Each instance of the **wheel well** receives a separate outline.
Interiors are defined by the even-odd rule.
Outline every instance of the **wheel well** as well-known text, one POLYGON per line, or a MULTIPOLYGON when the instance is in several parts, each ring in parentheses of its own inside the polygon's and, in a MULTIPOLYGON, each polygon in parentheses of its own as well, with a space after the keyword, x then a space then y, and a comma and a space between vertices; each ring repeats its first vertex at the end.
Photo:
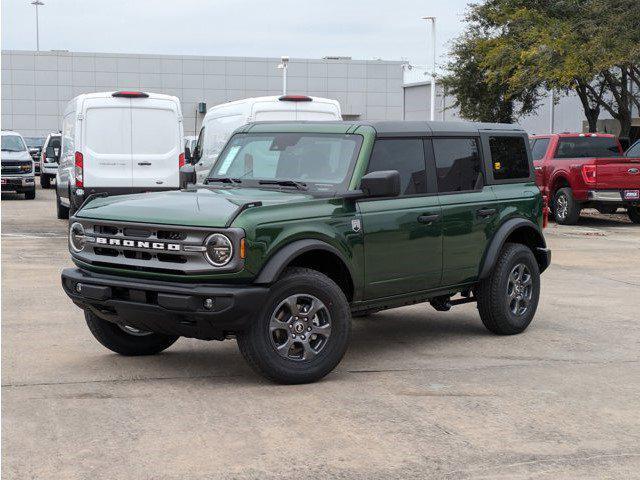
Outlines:
POLYGON ((353 299, 354 287, 350 272, 345 264, 337 255, 325 250, 312 250, 303 253, 292 260, 287 266, 303 267, 312 269, 322 273, 334 281, 341 289, 350 303, 353 299))
POLYGON ((554 180, 552 190, 551 188, 551 192, 552 200, 555 196, 555 193, 561 188, 567 187, 571 187, 569 182, 564 176, 560 176, 554 180))
POLYGON ((538 248, 545 248, 546 244, 543 238, 538 231, 531 227, 521 226, 509 234, 505 240, 505 243, 518 243, 527 246, 532 252, 536 258, 537 262, 541 268, 544 263, 538 248))

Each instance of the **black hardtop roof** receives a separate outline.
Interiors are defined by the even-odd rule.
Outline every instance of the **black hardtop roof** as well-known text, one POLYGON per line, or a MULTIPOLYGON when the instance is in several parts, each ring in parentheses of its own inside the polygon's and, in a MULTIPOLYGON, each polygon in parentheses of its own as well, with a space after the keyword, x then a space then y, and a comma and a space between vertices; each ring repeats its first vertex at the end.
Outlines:
MULTIPOLYGON (((514 124, 452 121, 326 121, 262 121, 249 124, 258 127, 260 131, 267 131, 270 125, 274 130, 281 131, 288 125, 313 125, 334 126, 341 130, 352 132, 358 127, 363 126, 373 127, 379 137, 392 136, 426 136, 449 135, 477 134, 483 131, 497 131, 526 133, 521 127, 514 124)), ((245 131, 250 130, 241 127, 238 131, 245 131)))

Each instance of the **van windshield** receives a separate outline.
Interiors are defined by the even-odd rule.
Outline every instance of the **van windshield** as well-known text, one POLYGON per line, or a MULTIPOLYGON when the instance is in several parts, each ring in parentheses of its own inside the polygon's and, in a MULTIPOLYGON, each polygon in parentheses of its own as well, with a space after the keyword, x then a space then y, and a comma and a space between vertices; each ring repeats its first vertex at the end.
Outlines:
POLYGON ((347 189, 351 173, 362 144, 362 136, 358 135, 307 133, 269 133, 265 134, 237 134, 228 142, 209 174, 207 183, 219 181, 248 183, 256 186, 265 185, 275 185, 286 186, 286 181, 295 182, 309 189, 328 192, 342 191, 347 189))
POLYGON ((1 140, 1 150, 8 152, 16 152, 25 151, 26 149, 25 145, 21 137, 17 135, 2 135, 1 140))

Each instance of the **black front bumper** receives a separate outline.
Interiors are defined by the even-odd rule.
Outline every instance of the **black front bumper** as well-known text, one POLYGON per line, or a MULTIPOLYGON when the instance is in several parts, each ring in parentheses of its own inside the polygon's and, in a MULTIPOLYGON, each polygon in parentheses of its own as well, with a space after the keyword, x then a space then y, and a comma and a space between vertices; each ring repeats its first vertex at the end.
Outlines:
POLYGON ((130 326, 143 330, 208 340, 215 339, 224 339, 227 335, 236 333, 243 330, 247 324, 259 314, 267 298, 268 288, 253 286, 201 284, 133 280, 126 278, 100 274, 74 268, 69 268, 62 271, 62 284, 65 292, 76 305, 107 321, 130 326), (206 299, 213 299, 212 308, 205 308, 206 299))

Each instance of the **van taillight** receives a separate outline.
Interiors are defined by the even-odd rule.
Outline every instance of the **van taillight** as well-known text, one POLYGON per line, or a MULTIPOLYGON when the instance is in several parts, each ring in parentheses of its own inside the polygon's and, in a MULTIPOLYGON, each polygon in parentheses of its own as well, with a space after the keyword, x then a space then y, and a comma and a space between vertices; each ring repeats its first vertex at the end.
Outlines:
POLYGON ((179 156, 179 168, 183 167, 185 164, 185 157, 184 153, 180 153, 179 156))
POLYGON ((311 102, 312 98, 308 96, 304 95, 284 95, 279 97, 280 102, 281 101, 302 102, 311 102))
POLYGON ((75 187, 83 187, 83 157, 82 153, 75 151, 75 187))
POLYGON ((112 97, 136 98, 148 98, 149 96, 147 93, 139 91, 117 91, 119 92, 113 92, 112 97))
POLYGON ((592 184, 596 183, 596 165, 589 165, 587 164, 582 166, 582 173, 583 179, 585 183, 592 184))

